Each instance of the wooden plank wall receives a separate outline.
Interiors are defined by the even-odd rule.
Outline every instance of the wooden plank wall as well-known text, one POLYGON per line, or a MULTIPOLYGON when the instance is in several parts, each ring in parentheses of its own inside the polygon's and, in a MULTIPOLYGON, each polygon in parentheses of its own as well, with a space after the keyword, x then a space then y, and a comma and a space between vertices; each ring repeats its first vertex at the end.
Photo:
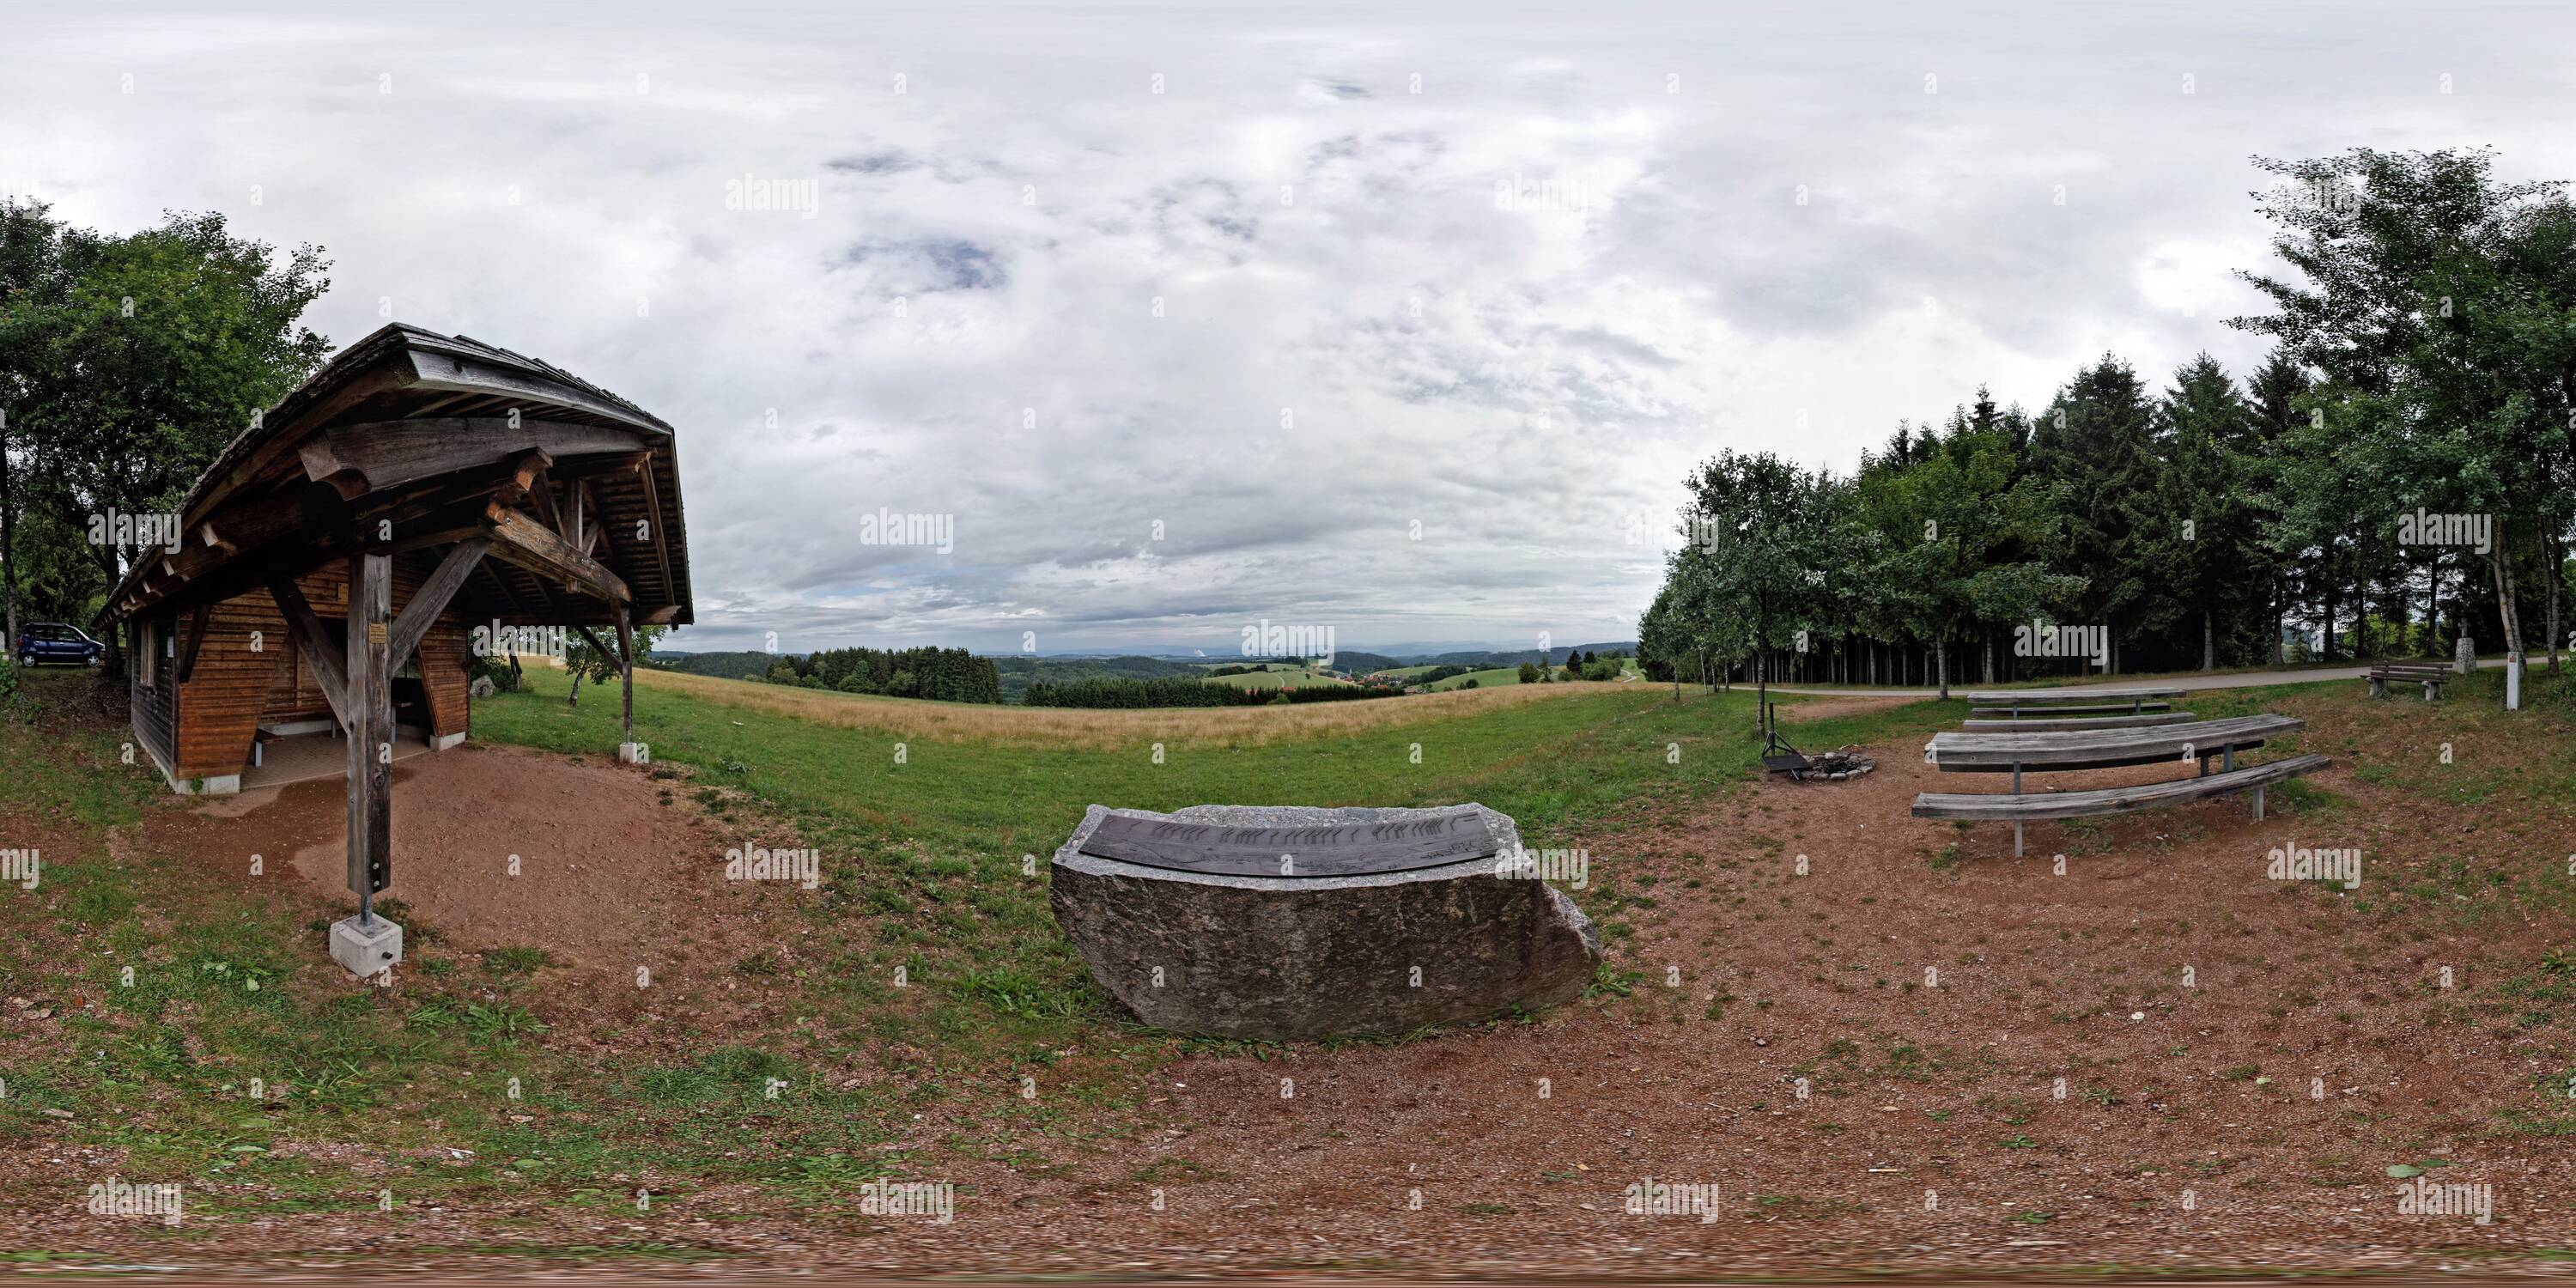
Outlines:
MULTIPOLYGON (((175 763, 172 750, 172 732, 175 715, 174 686, 167 682, 167 670, 159 672, 162 682, 151 689, 141 684, 140 637, 139 623, 130 623, 125 626, 126 637, 123 641, 129 678, 130 724, 138 739, 157 753, 165 764, 175 763)), ((159 625, 163 631, 170 627, 165 617, 159 625)))
MULTIPOLYGON (((237 774, 248 765, 253 737, 260 722, 330 718, 330 706, 296 654, 286 623, 264 588, 214 606, 190 681, 176 687, 177 773, 182 779, 237 774)), ((468 629, 459 611, 451 607, 422 640, 419 664, 432 715, 433 732, 441 736, 468 731, 467 679, 468 629)), ((325 624, 345 620, 347 597, 345 562, 335 562, 299 578, 299 586, 325 624)), ((418 556, 395 562, 393 602, 397 616, 425 577, 418 556)), ((136 702, 138 729, 143 723, 144 703, 136 702)))

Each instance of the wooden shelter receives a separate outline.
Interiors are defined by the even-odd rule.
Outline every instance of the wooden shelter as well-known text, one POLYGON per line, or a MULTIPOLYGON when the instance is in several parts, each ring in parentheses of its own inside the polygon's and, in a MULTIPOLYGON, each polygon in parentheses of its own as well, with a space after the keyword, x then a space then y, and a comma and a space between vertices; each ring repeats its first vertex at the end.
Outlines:
POLYGON ((351 885, 365 904, 390 878, 388 787, 396 751, 451 747, 469 732, 467 669, 477 627, 494 628, 571 628, 626 665, 626 721, 632 737, 631 626, 693 620, 673 429, 625 400, 554 367, 493 345, 392 324, 353 344, 231 442, 184 500, 179 548, 146 550, 112 592, 97 624, 119 632, 128 659, 133 734, 179 792, 239 791, 246 771, 306 738, 339 740, 349 783, 351 885), (601 627, 616 632, 613 652, 597 636, 601 627))

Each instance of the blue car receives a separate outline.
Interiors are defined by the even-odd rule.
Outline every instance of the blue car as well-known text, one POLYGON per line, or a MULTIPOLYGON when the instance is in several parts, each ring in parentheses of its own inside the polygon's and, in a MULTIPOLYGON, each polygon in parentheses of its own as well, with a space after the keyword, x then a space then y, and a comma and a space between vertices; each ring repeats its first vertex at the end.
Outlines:
POLYGON ((87 666, 98 663, 105 647, 76 627, 65 623, 36 622, 25 624, 17 643, 16 656, 20 665, 31 666, 46 663, 61 663, 87 666))

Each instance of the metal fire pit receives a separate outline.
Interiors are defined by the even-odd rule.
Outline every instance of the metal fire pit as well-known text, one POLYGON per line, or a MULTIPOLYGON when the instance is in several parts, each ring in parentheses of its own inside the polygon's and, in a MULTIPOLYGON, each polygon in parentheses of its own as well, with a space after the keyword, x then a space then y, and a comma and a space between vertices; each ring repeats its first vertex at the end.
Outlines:
POLYGON ((1877 767, 1873 759, 1848 750, 1838 750, 1807 757, 1807 767, 1788 771, 1791 778, 1798 781, 1841 781, 1858 778, 1871 772, 1877 767))

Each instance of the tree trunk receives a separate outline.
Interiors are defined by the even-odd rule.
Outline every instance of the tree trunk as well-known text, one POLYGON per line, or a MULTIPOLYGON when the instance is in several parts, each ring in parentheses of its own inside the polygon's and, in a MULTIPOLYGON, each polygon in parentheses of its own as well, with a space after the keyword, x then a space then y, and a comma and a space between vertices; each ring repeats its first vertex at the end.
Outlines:
POLYGON ((1760 664, 1767 660, 1767 647, 1757 638, 1756 651, 1757 714, 1760 720, 1766 743, 1771 735, 1767 697, 1768 676, 1766 667, 1760 664))
POLYGON ((0 640, 0 645, 13 651, 20 640, 15 587, 17 569, 14 558, 14 501, 8 455, 9 443, 6 427, 5 411, 0 411, 0 599, 5 599, 5 638, 0 640))
POLYGON ((1935 638, 1935 658, 1938 688, 1940 700, 1947 701, 1949 697, 1949 692, 1946 662, 1946 633, 1935 638))
POLYGON ((2273 665, 2277 667, 2286 664, 2286 652, 2283 638, 2284 616, 2280 578, 2276 575, 2272 580, 2268 602, 2270 626, 2270 638, 2269 653, 2273 665))
POLYGON ((2339 604, 2333 589, 2330 569, 2327 577, 2328 587, 2323 593, 2323 634, 2319 659, 2330 662, 2334 660, 2337 635, 2335 628, 2339 604))
POLYGON ((2203 617, 2203 647, 2201 667, 2203 671, 2215 670, 2214 638, 2211 611, 2204 606, 2203 617))
POLYGON ((2543 544, 2548 590, 2546 605, 2546 620, 2549 670, 2554 673, 2560 669, 2560 604, 2561 584, 2564 579, 2564 548, 2558 532, 2553 531, 2544 534, 2543 544))
POLYGON ((2519 654, 2524 650, 2516 600, 2517 592, 2510 563, 2509 544, 2500 532, 2494 550, 2489 557, 2496 584, 2502 626, 2508 651, 2519 654))

